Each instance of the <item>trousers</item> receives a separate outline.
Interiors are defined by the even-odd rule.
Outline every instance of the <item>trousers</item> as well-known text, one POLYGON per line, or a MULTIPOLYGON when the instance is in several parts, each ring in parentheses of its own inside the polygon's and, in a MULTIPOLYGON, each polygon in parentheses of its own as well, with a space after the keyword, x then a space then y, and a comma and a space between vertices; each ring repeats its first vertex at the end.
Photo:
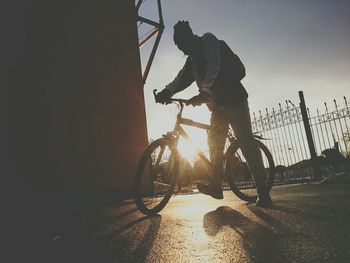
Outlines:
POLYGON ((243 102, 227 107, 223 107, 208 105, 208 107, 211 112, 211 118, 210 120, 211 128, 208 132, 208 143, 210 160, 214 168, 214 172, 213 176, 220 187, 221 187, 223 179, 223 168, 224 148, 227 136, 227 132, 230 124, 233 130, 238 143, 243 154, 257 186, 257 190, 263 191, 266 186, 266 181, 267 177, 263 162, 262 156, 253 134, 249 109, 248 102, 249 101, 245 100, 243 102))

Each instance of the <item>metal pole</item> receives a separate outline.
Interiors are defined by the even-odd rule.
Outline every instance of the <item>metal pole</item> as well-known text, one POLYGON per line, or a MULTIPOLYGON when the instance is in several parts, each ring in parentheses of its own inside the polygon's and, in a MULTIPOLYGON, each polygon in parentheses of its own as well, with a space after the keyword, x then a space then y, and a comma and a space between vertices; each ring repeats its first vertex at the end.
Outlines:
POLYGON ((300 117, 301 111, 299 106, 299 108, 298 115, 299 113, 298 120, 298 126, 301 136, 303 146, 302 151, 303 149, 302 154, 304 155, 302 155, 304 159, 306 159, 308 155, 307 152, 307 148, 305 144, 305 141, 304 136, 305 138, 303 131, 301 123, 302 121, 302 115, 300 119, 300 117), (304 156, 305 154, 305 158, 304 156))
POLYGON ((311 162, 314 169, 314 179, 316 179, 320 178, 320 170, 317 162, 317 158, 314 143, 312 136, 310 125, 307 112, 306 105, 303 92, 299 90, 300 107, 303 119, 304 126, 308 143, 310 153, 311 157, 311 162))
MULTIPOLYGON (((307 108, 307 112, 310 126, 311 134, 312 134, 312 138, 315 138, 314 127, 313 127, 314 125, 312 123, 312 119, 310 113, 309 108, 307 108)), ((317 148, 315 142, 317 140, 312 141, 314 142, 314 144, 316 155, 317 157, 317 148)))

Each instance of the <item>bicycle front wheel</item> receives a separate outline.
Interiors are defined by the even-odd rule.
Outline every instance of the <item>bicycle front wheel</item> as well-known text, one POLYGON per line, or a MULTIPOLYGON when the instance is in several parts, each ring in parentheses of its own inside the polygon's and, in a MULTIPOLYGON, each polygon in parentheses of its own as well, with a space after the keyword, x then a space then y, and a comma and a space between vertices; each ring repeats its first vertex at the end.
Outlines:
MULTIPOLYGON (((237 144, 232 144, 228 149, 226 155, 224 171, 228 183, 232 191, 241 199, 245 201, 251 202, 255 202, 257 199, 257 190, 255 181, 252 175, 241 151, 237 144)), ((256 140, 257 143, 262 155, 265 169, 267 177, 267 190, 270 191, 272 187, 274 180, 275 170, 275 166, 272 155, 268 149, 263 143, 258 140, 256 140)))
POLYGON ((163 209, 168 202, 174 191, 177 180, 179 165, 179 158, 176 149, 171 141, 162 138, 154 141, 148 146, 141 157, 136 171, 134 185, 134 194, 136 205, 141 212, 146 215, 152 215, 157 213, 163 209))

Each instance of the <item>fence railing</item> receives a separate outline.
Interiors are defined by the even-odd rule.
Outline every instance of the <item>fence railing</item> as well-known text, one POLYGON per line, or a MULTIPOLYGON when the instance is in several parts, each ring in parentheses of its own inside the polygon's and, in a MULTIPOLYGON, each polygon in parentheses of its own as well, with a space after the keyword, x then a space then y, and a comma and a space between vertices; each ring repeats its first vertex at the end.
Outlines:
POLYGON ((343 103, 339 103, 334 99, 334 106, 331 110, 325 102, 323 110, 315 109, 317 114, 313 116, 310 111, 303 102, 303 94, 300 92, 301 101, 298 106, 294 105, 290 100, 286 100, 284 105, 279 104, 277 108, 267 109, 263 112, 253 113, 252 123, 253 131, 258 134, 266 138, 265 143, 270 150, 275 160, 277 173, 276 176, 276 183, 298 182, 308 180, 315 180, 331 173, 336 173, 343 172, 349 167, 350 151, 350 109, 346 97, 343 97, 343 103), (306 110, 305 114, 307 121, 303 119, 303 106, 306 110), (310 137, 307 136, 307 130, 310 130, 310 137))
POLYGON ((344 95, 343 100, 343 105, 339 105, 337 101, 333 99, 334 108, 331 112, 326 102, 324 104, 324 113, 320 113, 320 109, 317 109, 317 116, 311 117, 309 111, 309 117, 313 135, 315 141, 316 151, 320 154, 323 150, 328 149, 334 147, 338 147, 339 150, 343 155, 348 156, 350 155, 350 121, 349 123, 350 115, 350 109, 346 98, 344 95))

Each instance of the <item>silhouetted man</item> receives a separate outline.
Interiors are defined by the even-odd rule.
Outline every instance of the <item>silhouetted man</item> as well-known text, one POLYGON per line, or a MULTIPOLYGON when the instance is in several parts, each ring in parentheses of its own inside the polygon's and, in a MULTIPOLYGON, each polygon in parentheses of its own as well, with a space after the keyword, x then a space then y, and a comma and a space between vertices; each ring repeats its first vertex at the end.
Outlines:
POLYGON ((189 105, 197 106, 206 103, 211 113, 211 118, 210 120, 211 128, 208 134, 208 142, 210 157, 214 167, 214 174, 215 182, 207 184, 201 182, 197 182, 197 187, 200 192, 211 196, 217 199, 223 199, 222 185, 223 177, 223 152, 228 130, 230 124, 233 129, 244 156, 247 161, 256 183, 258 192, 258 199, 256 205, 266 207, 271 206, 271 200, 266 185, 267 176, 265 171, 261 154, 253 135, 247 98, 248 94, 240 81, 245 75, 245 69, 242 63, 236 54, 234 54, 225 42, 216 38, 213 34, 207 33, 200 37, 193 34, 192 30, 189 25, 188 21, 179 21, 174 27, 174 41, 177 46, 187 57, 185 65, 180 71, 175 79, 169 84, 157 95, 156 99, 158 102, 167 104, 171 102, 171 97, 176 93, 183 90, 189 86, 195 81, 199 89, 199 94, 193 97, 189 101, 189 105))

